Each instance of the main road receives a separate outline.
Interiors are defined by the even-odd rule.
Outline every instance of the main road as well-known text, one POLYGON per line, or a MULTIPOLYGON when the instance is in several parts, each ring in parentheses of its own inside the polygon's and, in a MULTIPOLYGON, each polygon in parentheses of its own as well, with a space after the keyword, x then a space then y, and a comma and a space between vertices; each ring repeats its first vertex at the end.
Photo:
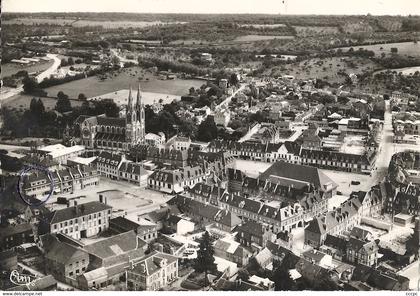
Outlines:
MULTIPOLYGON (((51 74, 52 74, 57 71, 57 70, 61 63, 60 59, 54 54, 47 54, 46 56, 54 61, 52 65, 47 69, 35 77, 35 78, 38 83, 42 82, 45 78, 49 78, 51 74)), ((16 88, 7 88, 7 92, 2 92, 0 95, 0 101, 1 101, 5 100, 22 92, 23 92, 23 85, 20 86, 16 88)))

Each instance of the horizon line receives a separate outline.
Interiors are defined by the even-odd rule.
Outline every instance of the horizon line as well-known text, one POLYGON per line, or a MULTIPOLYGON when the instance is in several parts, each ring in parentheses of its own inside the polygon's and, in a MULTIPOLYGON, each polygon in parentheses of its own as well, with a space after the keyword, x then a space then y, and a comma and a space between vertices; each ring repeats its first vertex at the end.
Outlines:
POLYGON ((87 13, 105 14, 108 13, 135 14, 144 14, 157 15, 161 14, 168 15, 256 15, 279 16, 380 16, 403 17, 420 17, 420 14, 376 14, 372 13, 358 14, 321 14, 303 13, 299 14, 279 13, 252 13, 248 12, 226 13, 221 12, 217 13, 193 12, 137 12, 115 11, 58 11, 35 11, 31 12, 25 11, 2 11, 3 14, 23 14, 56 13, 66 13, 70 14, 87 13))

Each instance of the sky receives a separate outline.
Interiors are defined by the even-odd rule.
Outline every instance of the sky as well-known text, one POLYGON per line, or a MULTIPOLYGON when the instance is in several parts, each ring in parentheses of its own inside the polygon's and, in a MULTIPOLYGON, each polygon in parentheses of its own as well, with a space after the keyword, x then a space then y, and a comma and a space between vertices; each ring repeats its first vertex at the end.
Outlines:
POLYGON ((420 0, 2 0, 2 11, 7 12, 122 12, 145 13, 249 13, 290 14, 335 14, 346 15, 353 14, 392 15, 420 15, 420 0))

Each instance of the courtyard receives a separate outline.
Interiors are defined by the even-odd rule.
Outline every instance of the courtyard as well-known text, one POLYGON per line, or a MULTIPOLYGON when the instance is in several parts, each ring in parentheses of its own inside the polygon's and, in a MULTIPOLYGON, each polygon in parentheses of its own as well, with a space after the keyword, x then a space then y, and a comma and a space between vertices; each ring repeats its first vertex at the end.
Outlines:
POLYGON ((79 190, 74 193, 69 193, 53 195, 47 202, 47 207, 51 210, 58 210, 66 207, 66 204, 57 204, 57 198, 60 197, 77 200, 77 204, 81 204, 93 201, 99 201, 99 194, 102 194, 107 199, 107 204, 113 207, 113 216, 123 216, 133 221, 137 221, 137 216, 157 209, 163 204, 167 202, 172 196, 155 191, 147 189, 131 183, 111 180, 104 177, 100 177, 100 186, 94 186, 79 190))

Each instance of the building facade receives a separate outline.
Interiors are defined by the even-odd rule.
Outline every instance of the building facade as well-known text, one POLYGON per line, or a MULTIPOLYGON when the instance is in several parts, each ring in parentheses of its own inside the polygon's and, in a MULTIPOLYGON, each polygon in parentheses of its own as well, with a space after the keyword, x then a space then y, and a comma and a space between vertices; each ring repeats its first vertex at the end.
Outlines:
POLYGON ((128 99, 128 103, 126 107, 126 114, 125 118, 113 118, 102 115, 93 117, 81 116, 76 120, 76 125, 78 125, 80 129, 80 133, 83 145, 87 148, 94 149, 99 149, 117 151, 127 151, 136 145, 144 142, 145 138, 145 120, 144 107, 141 93, 139 85, 136 102, 133 98, 131 88, 130 90, 128 99))

